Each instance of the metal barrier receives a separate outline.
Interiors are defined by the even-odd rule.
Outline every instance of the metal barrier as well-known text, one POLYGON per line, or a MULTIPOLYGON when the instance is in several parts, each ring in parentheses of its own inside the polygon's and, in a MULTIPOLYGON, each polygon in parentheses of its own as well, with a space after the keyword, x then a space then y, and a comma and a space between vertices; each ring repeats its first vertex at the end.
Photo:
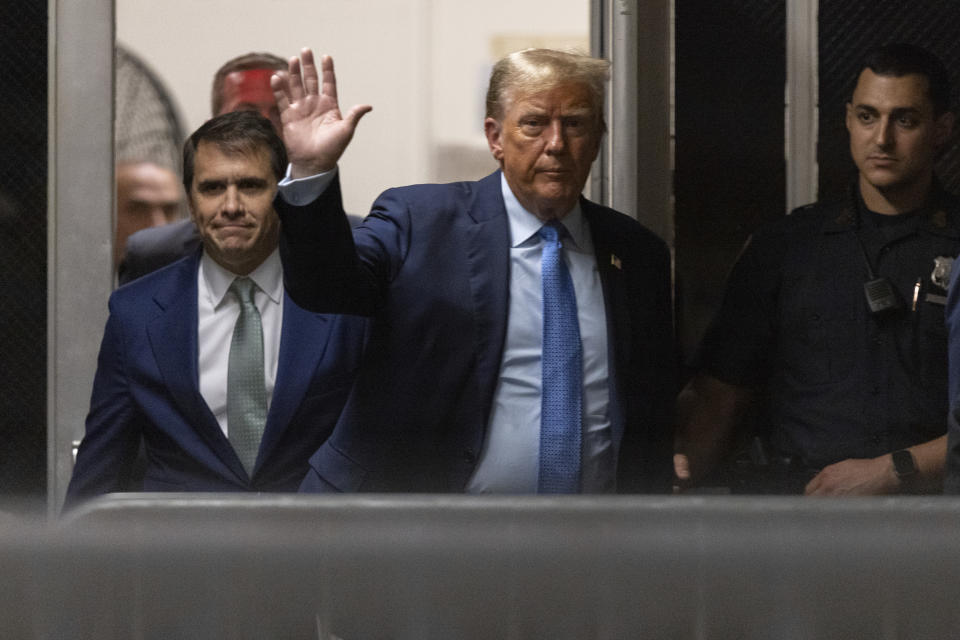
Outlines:
POLYGON ((5 573, 0 635, 12 638, 440 638, 444 639, 501 638, 763 638, 945 638, 957 636, 960 581, 960 501, 949 498, 807 500, 800 498, 680 497, 263 496, 127 494, 88 503, 53 526, 35 527, 0 518, 0 565, 5 573))

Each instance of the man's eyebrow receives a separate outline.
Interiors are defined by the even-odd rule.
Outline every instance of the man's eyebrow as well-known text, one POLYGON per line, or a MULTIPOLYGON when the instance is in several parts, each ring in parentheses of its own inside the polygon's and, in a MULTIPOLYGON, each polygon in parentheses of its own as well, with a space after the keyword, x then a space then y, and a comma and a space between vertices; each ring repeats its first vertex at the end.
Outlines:
POLYGON ((240 176, 235 178, 211 178, 198 180, 198 186, 215 186, 233 184, 267 184, 267 179, 259 176, 240 176))
POLYGON ((911 106, 907 106, 905 107, 897 107, 892 110, 891 114, 895 115, 914 114, 919 114, 923 112, 920 108, 911 106))
POLYGON ((202 191, 214 189, 226 189, 227 185, 227 181, 218 179, 203 179, 197 181, 197 185, 196 187, 198 191, 202 191))
MULTIPOLYGON (((895 107, 889 112, 892 114, 897 114, 901 115, 907 113, 922 113, 922 109, 914 106, 905 106, 901 107, 895 107)), ((858 110, 868 111, 874 113, 879 113, 879 110, 870 104, 860 104, 854 105, 854 108, 858 110)))
POLYGON ((268 181, 264 178, 257 176, 242 176, 235 180, 236 184, 241 185, 265 185, 268 181))

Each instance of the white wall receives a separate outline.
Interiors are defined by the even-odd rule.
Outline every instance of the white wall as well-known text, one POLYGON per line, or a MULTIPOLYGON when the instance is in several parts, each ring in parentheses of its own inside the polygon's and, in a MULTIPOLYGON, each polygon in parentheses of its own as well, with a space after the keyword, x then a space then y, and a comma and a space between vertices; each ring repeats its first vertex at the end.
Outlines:
POLYGON ((141 57, 169 87, 190 132, 209 117, 209 86, 216 69, 229 58, 251 51, 268 51, 285 57, 296 54, 303 45, 335 57, 341 107, 370 102, 375 108, 364 120, 340 165, 346 210, 365 214, 376 195, 390 186, 439 180, 476 178, 495 168, 482 135, 483 97, 491 63, 505 52, 529 46, 588 46, 589 0, 489 0, 481 3, 464 0, 292 0, 242 3, 232 0, 116 0, 117 40, 141 57))

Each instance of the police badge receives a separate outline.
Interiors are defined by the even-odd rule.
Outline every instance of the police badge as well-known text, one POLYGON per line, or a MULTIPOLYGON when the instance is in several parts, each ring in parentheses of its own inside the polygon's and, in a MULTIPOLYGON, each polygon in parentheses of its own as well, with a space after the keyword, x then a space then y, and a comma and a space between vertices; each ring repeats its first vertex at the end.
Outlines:
POLYGON ((949 285, 952 266, 954 262, 954 258, 944 256, 934 257, 934 267, 930 277, 932 283, 944 291, 946 291, 949 285))

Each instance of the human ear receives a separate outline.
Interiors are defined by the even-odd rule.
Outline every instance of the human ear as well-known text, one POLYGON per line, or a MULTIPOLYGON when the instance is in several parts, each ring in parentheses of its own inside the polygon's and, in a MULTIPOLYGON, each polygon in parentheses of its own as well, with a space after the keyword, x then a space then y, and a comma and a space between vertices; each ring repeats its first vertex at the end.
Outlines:
POLYGON ((490 151, 495 159, 502 164, 503 153, 502 140, 502 124, 497 120, 491 117, 487 117, 484 122, 485 133, 490 151))

